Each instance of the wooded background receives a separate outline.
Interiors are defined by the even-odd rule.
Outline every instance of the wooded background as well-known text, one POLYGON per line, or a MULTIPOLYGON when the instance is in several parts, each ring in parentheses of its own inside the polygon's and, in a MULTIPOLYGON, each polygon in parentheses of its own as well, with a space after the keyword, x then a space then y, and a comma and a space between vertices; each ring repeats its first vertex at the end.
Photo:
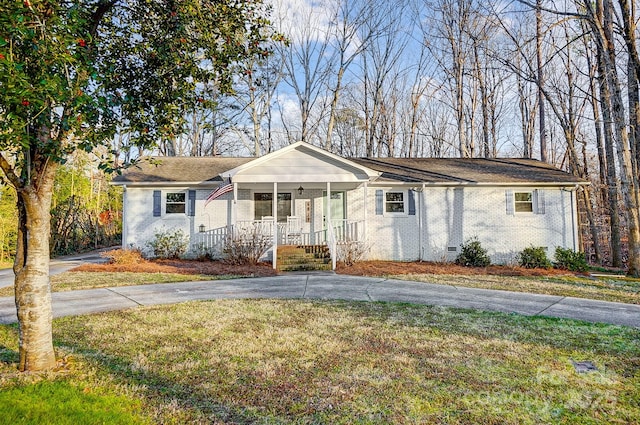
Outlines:
MULTIPOLYGON (((535 157, 593 182, 591 186, 580 190, 580 227, 584 250, 592 263, 620 267, 628 265, 629 250, 640 245, 638 209, 638 169, 640 130, 640 62, 637 45, 637 2, 621 0, 552 2, 539 0, 508 2, 464 0, 338 0, 307 2, 273 0, 270 20, 287 40, 273 40, 270 50, 235 65, 234 93, 222 95, 215 81, 197 85, 198 97, 173 138, 159 141, 157 149, 139 150, 124 121, 113 141, 113 156, 120 165, 144 155, 229 156, 260 156, 300 139, 347 157, 373 156, 418 157, 535 157)), ((52 219, 52 247, 56 253, 71 252, 79 246, 94 246, 114 239, 119 219, 119 200, 89 157, 73 159, 59 173, 52 219), (108 215, 109 229, 101 227, 108 215)), ((4 188, 0 200, 0 257, 6 256, 15 234, 11 234, 11 190, 4 188)))

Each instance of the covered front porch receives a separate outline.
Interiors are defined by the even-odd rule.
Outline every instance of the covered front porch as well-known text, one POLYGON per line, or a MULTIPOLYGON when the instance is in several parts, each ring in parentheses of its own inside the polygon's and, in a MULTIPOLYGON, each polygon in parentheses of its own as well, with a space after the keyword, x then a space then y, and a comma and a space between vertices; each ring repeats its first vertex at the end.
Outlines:
POLYGON ((227 225, 213 228, 209 228, 203 224, 199 226, 198 232, 192 234, 191 244, 194 251, 220 254, 229 238, 247 243, 259 242, 268 245, 267 256, 275 269, 279 267, 278 261, 295 247, 304 249, 308 252, 321 252, 325 249, 329 254, 331 269, 334 269, 341 247, 347 244, 364 244, 366 232, 366 212, 362 205, 367 193, 367 184, 351 184, 327 182, 323 184, 300 183, 292 184, 275 182, 268 184, 251 184, 234 182, 232 196, 228 199, 227 210, 228 220, 227 225), (280 253, 279 248, 285 246, 289 247, 280 253))
MULTIPOLYGON (((241 165, 220 175, 225 181, 232 185, 231 195, 228 199, 226 225, 213 229, 205 228, 193 236, 194 242, 212 248, 230 235, 236 237, 246 234, 259 236, 269 243, 273 267, 277 269, 278 247, 285 245, 308 246, 324 245, 329 249, 333 270, 337 256, 337 247, 342 243, 364 243, 366 238, 367 210, 366 206, 368 183, 380 177, 378 172, 303 142, 299 142, 241 165)), ((205 205, 205 214, 219 214, 219 211, 209 211, 205 205)))

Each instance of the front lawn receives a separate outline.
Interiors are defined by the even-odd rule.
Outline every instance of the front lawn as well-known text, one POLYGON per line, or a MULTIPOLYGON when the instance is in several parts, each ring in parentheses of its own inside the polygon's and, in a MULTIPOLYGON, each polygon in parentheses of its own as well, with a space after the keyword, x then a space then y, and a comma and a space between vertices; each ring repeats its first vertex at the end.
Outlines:
POLYGON ((377 276, 394 279, 399 279, 446 285, 511 291, 563 296, 636 304, 640 304, 640 279, 627 278, 623 275, 597 275, 593 276, 554 269, 528 269, 510 266, 493 266, 478 268, 461 266, 450 263, 416 262, 362 261, 350 267, 340 267, 338 271, 344 274, 364 276, 377 276))
POLYGON ((152 307, 54 320, 54 333, 58 356, 66 361, 59 371, 45 376, 53 383, 41 385, 42 376, 17 374, 17 326, 0 326, 0 393, 7 394, 0 404, 0 418, 17 418, 13 423, 42 423, 20 415, 20 396, 39 401, 38 411, 51 413, 53 421, 68 401, 55 390, 60 387, 71 394, 69 403, 82 403, 100 419, 102 411, 115 406, 124 423, 317 424, 446 423, 453 424, 640 423, 640 329, 556 319, 403 304, 280 300, 227 300, 152 307), (592 361, 599 370, 587 373, 577 373, 571 361, 592 361))

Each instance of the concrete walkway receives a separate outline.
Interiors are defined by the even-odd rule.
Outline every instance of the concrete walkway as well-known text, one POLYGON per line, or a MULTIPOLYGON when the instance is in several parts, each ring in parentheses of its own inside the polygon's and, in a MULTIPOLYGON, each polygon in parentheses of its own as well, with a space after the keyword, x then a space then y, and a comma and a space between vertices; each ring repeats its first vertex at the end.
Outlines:
MULTIPOLYGON (((530 316, 537 315, 606 323, 640 328, 640 305, 598 301, 567 297, 467 288, 379 278, 326 274, 291 274, 273 277, 175 283, 57 292, 52 294, 54 317, 78 315, 152 305, 176 303, 195 300, 237 299, 252 298, 310 299, 402 302, 514 313, 530 316)), ((0 324, 15 323, 17 319, 13 297, 0 298, 0 324)))

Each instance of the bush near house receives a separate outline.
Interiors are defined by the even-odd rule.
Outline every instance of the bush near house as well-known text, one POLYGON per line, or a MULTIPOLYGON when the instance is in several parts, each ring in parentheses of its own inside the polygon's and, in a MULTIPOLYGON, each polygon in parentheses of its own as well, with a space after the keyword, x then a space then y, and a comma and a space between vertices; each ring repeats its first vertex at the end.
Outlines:
POLYGON ((526 268, 543 268, 547 269, 552 267, 551 263, 547 257, 545 247, 536 247, 532 246, 527 248, 526 248, 517 255, 517 260, 519 265, 526 268))
POLYGON ((461 252, 456 258, 455 263, 459 265, 477 267, 484 267, 489 266, 491 262, 486 249, 482 247, 480 242, 476 237, 472 237, 461 245, 461 252))
POLYGON ((585 272, 589 267, 587 263, 585 254, 581 252, 577 252, 571 249, 566 248, 557 247, 555 251, 555 267, 572 271, 585 272))
POLYGON ((155 257, 163 259, 177 259, 183 256, 187 251, 189 242, 188 238, 181 229, 173 230, 163 230, 156 231, 153 239, 147 243, 147 247, 151 248, 155 257))
POLYGON ((223 249, 223 255, 226 262, 231 264, 240 265, 244 265, 248 264, 253 265, 257 264, 272 244, 271 237, 261 232, 259 228, 255 228, 231 234, 226 237, 223 249))

